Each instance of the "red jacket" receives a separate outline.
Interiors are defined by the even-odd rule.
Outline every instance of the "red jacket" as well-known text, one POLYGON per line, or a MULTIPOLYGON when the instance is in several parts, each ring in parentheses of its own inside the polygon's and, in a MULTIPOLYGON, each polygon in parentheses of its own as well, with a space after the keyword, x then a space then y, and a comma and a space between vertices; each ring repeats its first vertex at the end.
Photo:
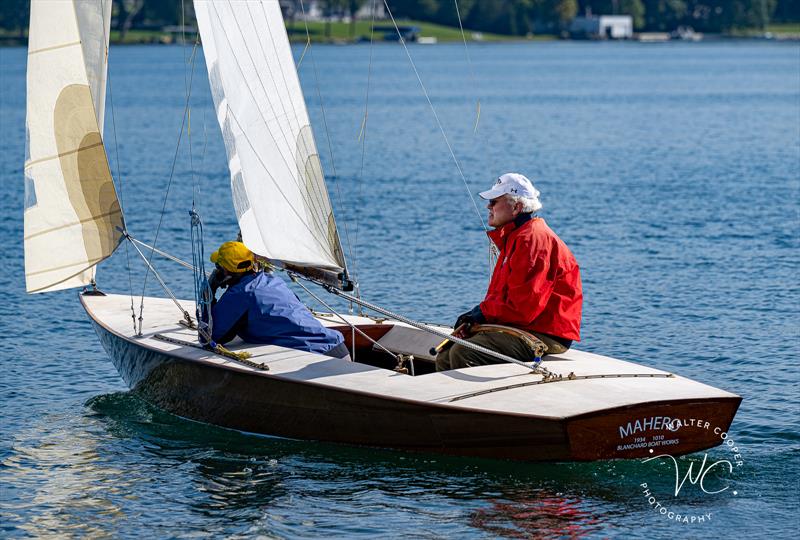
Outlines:
POLYGON ((488 323, 502 324, 573 340, 579 340, 582 305, 582 290, 579 267, 573 255, 563 241, 551 230, 542 218, 533 218, 517 226, 514 221, 487 233, 500 252, 485 299, 479 306, 488 323))

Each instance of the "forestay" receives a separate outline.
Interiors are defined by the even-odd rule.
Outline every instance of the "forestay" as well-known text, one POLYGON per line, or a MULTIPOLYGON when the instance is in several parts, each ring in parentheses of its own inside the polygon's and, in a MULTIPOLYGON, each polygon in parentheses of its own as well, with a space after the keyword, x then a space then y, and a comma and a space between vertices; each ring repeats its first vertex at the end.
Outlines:
POLYGON ((233 203, 244 242, 254 252, 269 259, 304 267, 313 267, 341 271, 345 263, 320 161, 278 0, 268 0, 241 2, 196 0, 194 4, 216 111, 228 155, 233 203))
POLYGON ((123 218, 112 179, 102 138, 111 0, 89 2, 77 0, 32 0, 28 55, 24 230, 26 287, 28 292, 43 292, 85 285, 93 281, 95 265, 112 254, 122 237, 123 218))

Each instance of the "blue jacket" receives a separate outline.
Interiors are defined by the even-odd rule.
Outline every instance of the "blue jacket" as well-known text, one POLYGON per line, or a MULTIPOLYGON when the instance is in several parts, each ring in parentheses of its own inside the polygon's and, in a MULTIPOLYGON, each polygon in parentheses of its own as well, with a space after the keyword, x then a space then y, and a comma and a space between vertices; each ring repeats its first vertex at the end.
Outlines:
POLYGON ((259 272, 247 275, 225 292, 212 308, 213 325, 212 338, 215 342, 223 343, 232 339, 233 329, 245 342, 269 344, 324 354, 344 341, 341 333, 324 327, 310 312, 280 278, 270 273, 259 272))

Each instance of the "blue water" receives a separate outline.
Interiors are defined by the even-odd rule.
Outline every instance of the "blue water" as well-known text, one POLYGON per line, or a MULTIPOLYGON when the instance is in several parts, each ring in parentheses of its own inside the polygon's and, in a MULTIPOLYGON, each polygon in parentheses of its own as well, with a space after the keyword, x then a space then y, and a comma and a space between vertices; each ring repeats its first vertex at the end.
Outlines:
MULTIPOLYGON (((472 46, 473 77, 459 46, 412 47, 413 56, 469 185, 463 183, 400 46, 376 45, 373 52, 364 168, 358 139, 364 108, 370 47, 314 46, 300 70, 342 233, 352 247, 351 264, 368 299, 418 319, 447 322, 480 300, 488 279, 487 244, 470 197, 504 171, 521 171, 541 189, 547 220, 573 250, 582 267, 585 297, 581 348, 666 369, 743 395, 744 401, 730 431, 744 462, 731 476, 715 469, 708 482, 732 488, 711 496, 688 484, 674 501, 664 490, 673 475, 666 463, 525 464, 449 458, 248 436, 182 420, 153 408, 129 393, 101 348, 72 291, 30 296, 24 293, 22 231, 26 50, 0 48, 0 242, 3 246, 0 349, 0 536, 117 537, 547 537, 789 537, 797 529, 800 435, 797 361, 800 357, 800 48, 795 44, 734 42, 660 45, 573 43, 472 46), (649 505, 641 483, 661 488, 660 501, 689 515, 712 514, 704 523, 676 523, 649 505), (482 106, 477 133, 473 133, 478 99, 482 106)), ((105 138, 131 231, 149 242, 154 236, 181 124, 189 51, 175 45, 112 48, 105 138)), ((201 55, 193 78, 191 138, 193 174, 184 134, 158 245, 190 259, 188 211, 196 181, 208 249, 236 234, 224 155, 201 55)), ((99 287, 113 292, 130 292, 124 248, 98 270, 99 287)), ((189 274, 160 260, 159 268, 181 297, 193 295, 189 274)), ((142 265, 132 261, 133 291, 141 295, 142 265)), ((710 459, 726 459, 727 448, 710 451, 710 459)), ((147 294, 161 295, 151 278, 147 294)))

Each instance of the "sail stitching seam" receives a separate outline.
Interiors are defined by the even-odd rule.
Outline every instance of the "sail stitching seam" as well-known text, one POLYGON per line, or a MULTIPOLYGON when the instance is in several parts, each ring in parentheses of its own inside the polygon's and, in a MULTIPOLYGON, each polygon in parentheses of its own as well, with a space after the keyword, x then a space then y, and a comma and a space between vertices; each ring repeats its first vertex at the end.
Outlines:
MULTIPOLYGON (((318 243, 321 248, 327 252, 331 247, 321 243, 316 236, 315 231, 310 228, 296 208, 291 203, 272 174, 266 166, 256 149, 243 129, 241 124, 229 106, 226 109, 227 113, 233 118, 252 150, 261 165, 289 206, 312 235, 310 236, 318 243)), ((242 75, 244 75, 241 65, 234 58, 234 63, 242 75)), ((217 18, 221 25, 222 21, 215 5, 212 3, 217 18)), ((251 96, 255 97, 244 76, 246 86, 251 96)), ((276 143, 275 137, 271 130, 267 127, 267 131, 276 143)), ((231 43, 226 33, 224 33, 228 46, 232 48, 231 43)), ((287 167, 291 171, 284 155, 281 153, 284 163, 287 167)), ((319 226, 317 222, 318 232, 327 230, 319 226)), ((256 105, 260 115, 264 118, 264 116, 257 104, 256 105)), ((295 179, 295 184, 299 185, 295 179)), ((302 197, 302 190, 300 190, 302 197)))
POLYGON ((28 56, 32 56, 32 55, 44 52, 65 48, 70 47, 82 44, 81 40, 78 41, 47 47, 42 48, 31 51, 28 51, 28 56))
MULTIPOLYGON (((280 146, 274 132, 270 129, 267 117, 261 109, 256 98, 255 94, 244 76, 244 71, 238 60, 234 60, 234 64, 236 65, 240 72, 250 95, 262 119, 267 130, 276 146, 287 169, 306 205, 312 209, 311 213, 314 217, 315 225, 321 233, 326 229, 318 218, 320 208, 306 194, 302 188, 299 179, 294 176, 292 166, 284 153, 280 150, 280 146)), ((277 117, 276 111, 268 97, 269 95, 257 69, 254 69, 254 71, 274 117, 277 117)), ((287 148, 291 148, 290 141, 281 125, 279 124, 283 142, 287 148)), ((245 42, 243 46, 254 68, 257 67, 249 48, 245 42)), ((244 34, 235 15, 235 11, 231 10, 232 16, 240 35, 244 34)), ((212 3, 216 15, 221 27, 225 28, 216 6, 212 3)), ((230 49, 233 50, 233 46, 228 36, 227 31, 223 33, 230 49)), ((228 5, 231 5, 229 0, 228 5)))
MULTIPOLYGON (((297 110, 293 99, 289 95, 289 102, 292 109, 292 115, 289 114, 283 101, 283 97, 278 88, 273 75, 272 80, 279 98, 281 106, 288 118, 294 118, 298 132, 302 129, 297 110)), ((269 25, 265 25, 268 34, 277 58, 277 45, 269 25)), ((288 90, 288 83, 282 63, 277 62, 284 85, 288 90)), ((259 39, 258 43, 265 61, 267 60, 266 53, 266 52, 259 39)), ((303 138, 302 143, 307 154, 310 153, 305 141, 303 138)), ((264 3, 260 2, 265 20, 268 18, 264 9, 264 3)), ((248 3, 248 13, 251 13, 251 21, 255 22, 254 20, 248 3)), ((272 70, 268 60, 267 65, 272 77, 272 70)), ((297 83, 299 87, 299 79, 297 83)))
MULTIPOLYGON (((28 276, 33 276, 64 269, 84 264, 88 264, 87 268, 81 271, 81 272, 89 268, 93 264, 102 260, 108 256, 103 256, 101 257, 95 258, 87 260, 82 260, 75 263, 68 264, 50 268, 43 270, 38 270, 34 272, 26 272, 25 275, 28 276)), ((47 288, 53 285, 48 285, 42 288, 47 288)), ((31 292, 37 292, 35 291, 28 291, 31 292)))
POLYGON ((41 231, 32 234, 24 237, 26 241, 36 237, 66 228, 71 227, 89 222, 95 221, 98 219, 103 218, 122 213, 120 209, 116 209, 105 213, 93 215, 87 218, 41 231))
POLYGON ((100 146, 104 144, 102 141, 88 145, 79 147, 78 148, 53 155, 44 157, 29 161, 24 165, 24 169, 28 169, 34 165, 44 162, 67 156, 68 155, 73 154, 100 146))

